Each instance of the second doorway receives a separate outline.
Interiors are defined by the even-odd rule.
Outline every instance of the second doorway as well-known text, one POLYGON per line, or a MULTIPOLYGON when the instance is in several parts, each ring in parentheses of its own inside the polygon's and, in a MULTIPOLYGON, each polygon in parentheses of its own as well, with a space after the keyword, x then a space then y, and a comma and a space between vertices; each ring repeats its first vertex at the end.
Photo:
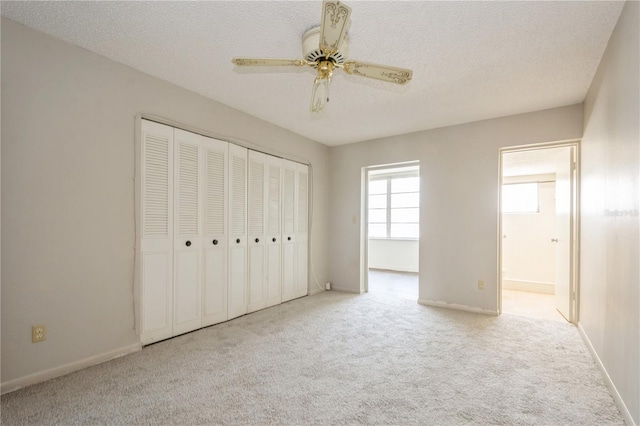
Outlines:
POLYGON ((577 318, 576 277, 575 273, 577 198, 576 158, 577 144, 530 148, 503 151, 501 161, 502 167, 500 228, 501 296, 501 312, 551 320, 575 322, 577 318))

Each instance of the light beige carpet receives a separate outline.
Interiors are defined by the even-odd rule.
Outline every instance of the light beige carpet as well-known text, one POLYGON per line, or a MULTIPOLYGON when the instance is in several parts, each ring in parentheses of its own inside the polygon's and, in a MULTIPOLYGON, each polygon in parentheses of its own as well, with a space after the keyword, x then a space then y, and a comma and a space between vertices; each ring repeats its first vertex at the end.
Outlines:
POLYGON ((474 424, 593 425, 624 424, 600 373, 575 327, 569 324, 506 315, 496 317, 425 307, 405 298, 395 298, 382 294, 350 295, 327 291, 147 347, 141 352, 6 395, 1 398, 2 423, 7 425, 74 424, 284 424, 401 424, 444 425, 474 424))

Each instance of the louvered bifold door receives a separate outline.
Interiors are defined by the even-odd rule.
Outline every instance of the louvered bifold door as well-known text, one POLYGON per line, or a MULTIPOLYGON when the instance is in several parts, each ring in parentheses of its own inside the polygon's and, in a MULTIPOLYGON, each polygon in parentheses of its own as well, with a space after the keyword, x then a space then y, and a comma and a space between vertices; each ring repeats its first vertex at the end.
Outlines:
POLYGON ((228 320, 247 313, 247 299, 246 295, 247 275, 247 155, 247 149, 229 143, 229 242, 228 254, 229 258, 228 279, 228 320))
POLYGON ((138 234, 140 239, 137 254, 137 265, 140 300, 140 336, 142 344, 148 344, 173 336, 172 320, 173 248, 173 128, 142 119, 139 152, 136 189, 140 214, 138 234))
POLYGON ((201 327, 202 255, 201 193, 202 189, 201 174, 201 136, 175 128, 174 207, 175 224, 174 229, 174 336, 197 329, 201 327))
POLYGON ((309 201, 309 181, 308 166, 301 164, 297 164, 296 177, 296 228, 295 251, 295 286, 296 298, 308 295, 308 251, 309 201))
POLYGON ((295 264, 296 210, 296 185, 297 163, 287 160, 283 160, 283 170, 282 181, 283 179, 282 194, 283 199, 282 206, 282 291, 282 302, 288 301, 297 297, 295 282, 295 274, 296 276, 295 264))
POLYGON ((265 303, 267 307, 276 305, 281 303, 282 297, 282 213, 282 159, 271 156, 267 156, 267 183, 266 188, 267 192, 266 199, 267 203, 266 220, 266 264, 267 272, 266 295, 265 303))
POLYGON ((203 326, 207 326, 227 320, 227 277, 228 219, 228 142, 203 137, 205 178, 204 179, 204 227, 203 252, 204 272, 202 297, 203 301, 202 306, 203 311, 202 320, 203 326))
POLYGON ((254 151, 249 151, 248 160, 248 278, 248 295, 247 312, 253 312, 265 308, 266 280, 265 224, 266 218, 266 190, 265 185, 266 161, 267 155, 254 151))

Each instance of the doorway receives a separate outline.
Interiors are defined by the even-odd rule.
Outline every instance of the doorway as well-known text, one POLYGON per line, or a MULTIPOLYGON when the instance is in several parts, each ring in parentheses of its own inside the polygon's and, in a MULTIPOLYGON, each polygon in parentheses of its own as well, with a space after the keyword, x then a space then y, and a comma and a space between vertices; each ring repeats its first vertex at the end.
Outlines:
POLYGON ((418 161, 407 163, 382 165, 363 169, 363 242, 362 273, 366 278, 364 282, 364 291, 394 297, 418 299, 419 241, 420 173, 418 161))
POLYGON ((500 268, 499 304, 501 312, 537 318, 577 323, 578 315, 577 294, 578 164, 578 142, 562 144, 505 149, 500 152, 501 171, 499 256, 500 268))

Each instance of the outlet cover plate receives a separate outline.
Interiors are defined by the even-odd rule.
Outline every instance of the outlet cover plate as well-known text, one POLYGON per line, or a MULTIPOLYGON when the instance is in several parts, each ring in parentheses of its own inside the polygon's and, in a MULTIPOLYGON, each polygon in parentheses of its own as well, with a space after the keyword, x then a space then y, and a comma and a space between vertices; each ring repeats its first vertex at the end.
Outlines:
POLYGON ((32 343, 40 342, 46 340, 46 329, 45 325, 36 325, 32 327, 32 343))

